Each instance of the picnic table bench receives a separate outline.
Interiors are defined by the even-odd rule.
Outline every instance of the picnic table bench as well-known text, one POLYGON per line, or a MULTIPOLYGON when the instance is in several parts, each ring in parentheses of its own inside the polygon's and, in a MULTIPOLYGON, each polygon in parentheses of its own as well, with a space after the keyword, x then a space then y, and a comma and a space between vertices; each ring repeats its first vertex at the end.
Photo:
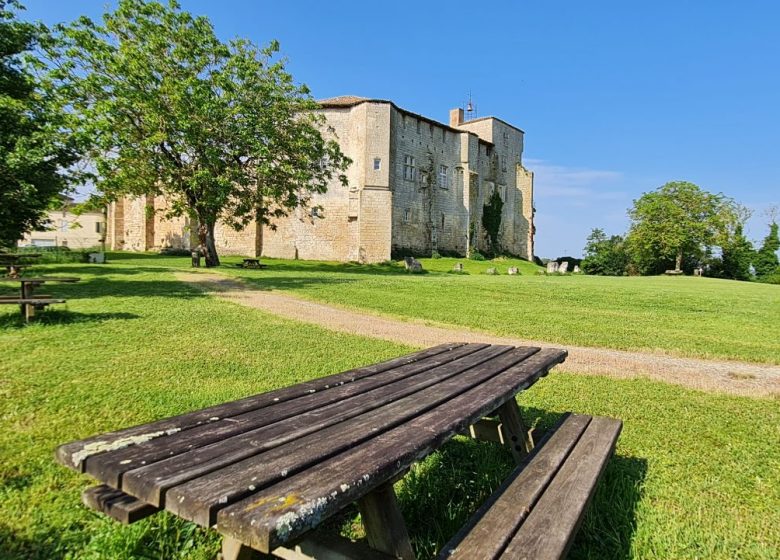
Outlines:
POLYGON ((35 259, 41 257, 41 253, 0 253, 0 266, 3 266, 6 270, 5 276, 11 278, 18 278, 23 269, 27 268, 31 265, 25 264, 20 264, 21 259, 35 259))
MULTIPOLYGON (((127 524, 163 509, 205 527, 213 527, 223 535, 223 558, 333 558, 415 558, 392 486, 415 463, 431 453, 455 435, 467 432, 493 413, 500 417, 502 437, 522 465, 493 503, 521 521, 534 496, 543 495, 524 524, 539 523, 534 513, 549 493, 554 506, 544 506, 542 521, 552 523, 555 533, 572 534, 617 436, 615 421, 572 415, 547 436, 549 442, 527 454, 533 443, 519 415, 515 395, 530 386, 568 355, 561 349, 478 344, 451 343, 376 364, 146 424, 61 445, 55 455, 60 464, 89 474, 103 484, 84 491, 83 502, 127 524), (357 504, 365 528, 367 545, 320 534, 317 525, 353 502, 357 504), (526 491, 525 501, 512 505, 518 485, 526 491), (556 513, 556 506, 573 508, 560 519, 547 517, 556 513), (590 466, 581 474, 573 460, 590 466)), ((464 532, 442 552, 462 558, 478 558, 458 553, 483 537, 507 541, 508 537, 486 531, 475 521, 476 533, 464 532)), ((544 541, 548 526, 534 535, 544 541)), ((504 531, 518 533, 519 521, 504 531)), ((489 425, 473 432, 488 432, 489 425)))
POLYGON ((48 305, 55 304, 65 303, 66 300, 56 298, 49 294, 34 294, 35 289, 45 283, 50 282, 75 283, 81 279, 74 277, 42 276, 38 277, 1 278, 0 281, 7 282, 20 282, 20 291, 19 296, 0 296, 0 305, 6 305, 10 304, 19 305, 21 313, 26 322, 30 322, 34 317, 37 310, 45 309, 48 305))

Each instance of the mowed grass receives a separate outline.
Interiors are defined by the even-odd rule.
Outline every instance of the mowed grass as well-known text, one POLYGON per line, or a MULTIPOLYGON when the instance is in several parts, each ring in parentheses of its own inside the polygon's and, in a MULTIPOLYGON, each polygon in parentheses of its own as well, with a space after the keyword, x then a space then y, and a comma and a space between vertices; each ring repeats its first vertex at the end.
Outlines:
POLYGON ((431 273, 418 275, 407 274, 398 264, 361 266, 353 264, 323 263, 266 259, 269 266, 266 270, 245 270, 229 265, 221 268, 220 272, 242 277, 259 288, 289 291, 301 296, 329 303, 407 319, 417 319, 508 336, 559 344, 654 352, 682 356, 780 364, 780 287, 776 285, 687 277, 602 277, 579 275, 538 275, 538 267, 529 262, 501 259, 491 262, 450 259, 422 259, 423 267, 431 273), (450 273, 456 261, 464 264, 465 274, 450 273), (520 276, 506 276, 508 266, 519 266, 520 276), (489 267, 496 267, 501 275, 491 276, 483 273, 489 267))
MULTIPOLYGON (((174 280, 170 267, 181 267, 182 259, 138 259, 102 266, 50 265, 39 272, 82 276, 81 284, 52 286, 46 290, 69 299, 64 309, 46 311, 37 325, 21 326, 14 308, 0 308, 0 419, 0 558, 172 558, 212 559, 220 547, 216 535, 163 513, 126 528, 80 506, 79 494, 91 480, 56 464, 51 456, 57 444, 374 362, 411 351, 408 347, 341 334, 285 320, 208 297, 174 280)), ((776 558, 780 543, 780 447, 778 443, 780 405, 777 401, 713 395, 646 380, 618 380, 553 372, 519 398, 526 420, 544 429, 566 411, 606 415, 624 419, 624 431, 571 553, 571 558, 776 558)), ((503 448, 458 437, 413 469, 397 488, 419 559, 432 556, 512 469, 511 457, 503 448)), ((351 508, 328 524, 346 535, 361 536, 359 516, 351 508)))

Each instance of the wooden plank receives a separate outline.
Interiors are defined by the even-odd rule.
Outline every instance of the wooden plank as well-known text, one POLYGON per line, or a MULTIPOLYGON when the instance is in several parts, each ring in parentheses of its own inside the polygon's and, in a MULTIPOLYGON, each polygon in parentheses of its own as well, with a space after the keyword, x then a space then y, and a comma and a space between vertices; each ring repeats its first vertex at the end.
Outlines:
POLYGON ((0 304, 13 304, 17 305, 21 304, 28 305, 44 305, 65 303, 67 301, 63 299, 44 298, 40 298, 34 297, 32 298, 1 299, 0 300, 0 304))
POLYGON ((293 545, 275 548, 272 556, 288 560, 394 560, 395 557, 370 548, 364 541, 351 541, 347 539, 315 530, 308 534, 293 545))
POLYGON ((125 524, 130 524, 156 513, 159 509, 144 502, 106 485, 99 485, 86 489, 82 494, 82 500, 84 504, 94 510, 102 512, 112 518, 125 524))
POLYGON ((505 443, 504 435, 502 431, 502 426, 499 420, 488 418, 482 418, 469 427, 468 435, 477 440, 493 442, 503 444, 505 443))
POLYGON ((274 556, 256 551, 236 540, 229 537, 224 537, 222 543, 222 550, 220 555, 218 555, 218 560, 273 560, 274 556))
POLYGON ((403 560, 415 560, 415 556, 411 545, 405 523, 399 507, 392 483, 388 482, 381 485, 358 500, 357 505, 360 512, 368 543, 371 548, 403 560))
POLYGON ((501 557, 506 559, 525 557, 543 560, 564 558, 569 550, 599 480, 614 449, 623 422, 612 418, 594 417, 564 464, 507 547, 501 557))
POLYGON ((255 549, 268 551, 306 532, 333 514, 439 447, 445 442, 534 382, 551 368, 565 359, 567 351, 556 349, 545 349, 478 386, 398 427, 319 464, 317 468, 304 471, 219 511, 217 518, 218 530, 251 545, 255 549))
MULTIPOLYGON (((352 419, 319 431, 239 462, 219 459, 225 467, 195 478, 188 473, 173 474, 179 477, 186 476, 194 480, 175 487, 169 491, 165 501, 167 509, 185 518, 206 526, 214 525, 217 511, 283 478, 294 475, 310 465, 319 463, 338 453, 352 448, 361 442, 375 437, 453 398, 526 358, 535 349, 513 349, 476 366, 472 369, 399 400, 352 419)), ((159 485, 158 477, 145 476, 145 480, 159 485)), ((135 492, 127 475, 128 492, 135 492)), ((495 351, 506 347, 492 347, 495 351)), ((243 448, 252 445, 248 442, 243 448)))
MULTIPOLYGON (((399 382, 403 388, 405 382, 414 385, 422 373, 428 374, 432 369, 453 367, 453 364, 470 363, 472 355, 476 361, 483 361, 491 355, 491 347, 484 345, 465 345, 438 357, 406 365, 372 376, 325 390, 307 392, 304 396, 193 428, 169 438, 159 438, 130 447, 86 458, 85 471, 101 481, 124 490, 129 491, 122 481, 123 473, 132 469, 166 459, 249 432, 258 436, 257 430, 270 425, 276 436, 282 435, 289 439, 290 422, 285 422, 280 432, 280 423, 290 419, 301 430, 312 431, 318 428, 318 421, 327 421, 340 408, 348 414, 358 414, 361 410, 351 411, 352 405, 361 405, 354 401, 364 395, 363 402, 364 407, 375 408, 383 404, 383 392, 392 393, 399 382), (298 423, 293 420, 307 414, 298 423)), ((506 351, 511 347, 501 347, 506 351)))
POLYGON ((515 400, 511 399, 502 405, 497 411, 502 424, 501 427, 506 445, 508 446, 517 464, 520 464, 525 456, 533 449, 533 445, 528 428, 525 425, 520 415, 519 409, 515 400))
MULTIPOLYGON (((291 474, 304 465, 336 452, 342 447, 348 447, 375 434, 368 426, 377 425, 386 429, 464 390, 462 384, 481 377, 457 375, 508 352, 513 348, 506 346, 491 346, 413 377, 403 379, 349 399, 338 401, 327 406, 202 446, 148 465, 137 467, 124 473, 121 482, 123 490, 156 505, 163 505, 167 489, 283 445, 273 456, 287 461, 278 468, 291 474), (299 463, 292 461, 297 456, 299 463)), ((228 490, 219 487, 217 499, 223 501, 230 498, 228 490)), ((260 459, 267 468, 272 456, 265 455, 260 459)), ((507 358, 513 363, 525 357, 515 351, 515 358, 507 358)), ((260 482, 248 480, 246 485, 260 488, 260 482)), ((240 477, 231 475, 231 483, 235 484, 240 477)), ((246 486, 239 484, 240 493, 246 493, 246 486)), ((115 467, 133 467, 132 463, 115 467)))
POLYGON ((440 550, 439 559, 454 558, 468 560, 475 558, 498 558, 519 527, 569 455, 591 421, 591 417, 572 414, 563 418, 545 441, 517 467, 500 488, 496 490, 455 536, 440 550))
POLYGON ((238 414, 307 395, 312 391, 319 391, 381 373, 408 364, 425 361, 463 346, 463 343, 452 343, 439 346, 383 362, 316 379, 296 385, 191 412, 145 424, 119 430, 68 443, 57 448, 55 457, 62 465, 82 472, 85 458, 101 453, 134 445, 190 429, 197 426, 217 421, 224 417, 238 414))

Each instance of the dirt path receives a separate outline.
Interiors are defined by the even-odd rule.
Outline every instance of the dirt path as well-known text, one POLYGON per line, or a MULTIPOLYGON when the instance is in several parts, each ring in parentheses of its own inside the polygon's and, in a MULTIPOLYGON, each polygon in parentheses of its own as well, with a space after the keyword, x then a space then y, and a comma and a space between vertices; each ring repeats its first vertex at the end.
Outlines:
MULTIPOLYGON (((420 321, 408 321, 355 311, 309 301, 280 292, 254 289, 239 280, 212 273, 178 273, 176 278, 197 286, 211 294, 243 305, 304 322, 317 324, 330 329, 422 347, 455 341, 492 343, 499 344, 557 346, 550 343, 496 336, 462 328, 448 328, 428 325, 420 321)), ((586 374, 608 375, 620 378, 643 376, 696 389, 722 392, 745 396, 780 397, 780 366, 674 357, 665 355, 565 345, 570 355, 560 370, 586 374)))

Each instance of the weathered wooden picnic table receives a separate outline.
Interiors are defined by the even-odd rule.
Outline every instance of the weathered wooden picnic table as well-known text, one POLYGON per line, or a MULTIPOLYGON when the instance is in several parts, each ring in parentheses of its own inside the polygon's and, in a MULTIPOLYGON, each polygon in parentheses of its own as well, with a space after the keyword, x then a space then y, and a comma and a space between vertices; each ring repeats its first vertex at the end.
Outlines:
POLYGON ((105 483, 87 490, 83 497, 86 504, 122 521, 131 522, 163 509, 206 527, 215 527, 223 536, 223 557, 231 559, 275 556, 285 558, 414 558, 392 485, 408 469, 457 434, 466 432, 491 413, 499 414, 501 432, 518 460, 524 460, 532 444, 518 412, 515 396, 565 359, 567 353, 561 349, 454 343, 442 345, 399 358, 158 421, 62 445, 55 454, 60 463, 105 483), (357 503, 365 528, 368 546, 342 542, 314 531, 321 522, 351 503, 357 503))
POLYGON ((80 281, 80 278, 74 277, 46 276, 41 276, 37 277, 0 278, 0 282, 18 282, 20 285, 20 292, 19 296, 0 296, 0 304, 18 304, 23 317, 28 322, 33 318, 36 310, 43 309, 47 306, 56 303, 65 303, 64 299, 55 298, 51 295, 35 294, 36 288, 48 282, 74 283, 80 281))
POLYGON ((258 258, 244 258, 242 263, 240 266, 243 268, 262 269, 267 268, 267 264, 262 264, 258 258))
POLYGON ((29 265, 22 264, 19 262, 23 259, 35 259, 41 257, 41 253, 0 253, 0 266, 5 267, 6 271, 5 277, 13 278, 17 278, 23 269, 28 268, 29 265))

